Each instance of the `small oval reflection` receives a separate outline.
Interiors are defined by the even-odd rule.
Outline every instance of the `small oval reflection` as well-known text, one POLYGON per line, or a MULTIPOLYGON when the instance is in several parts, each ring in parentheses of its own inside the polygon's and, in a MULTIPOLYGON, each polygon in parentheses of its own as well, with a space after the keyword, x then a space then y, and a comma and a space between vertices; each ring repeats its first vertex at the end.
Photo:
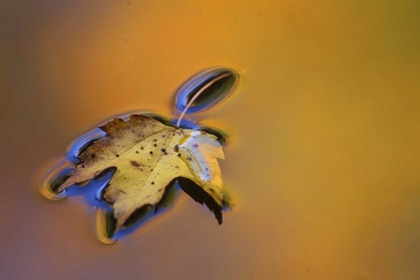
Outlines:
POLYGON ((67 197, 66 190, 59 192, 57 190, 58 186, 59 186, 70 177, 69 173, 73 170, 72 165, 69 161, 63 161, 53 168, 44 179, 41 185, 40 191, 43 196, 48 199, 54 201, 65 199, 67 197))
POLYGON ((96 219, 96 235, 100 242, 109 245, 115 244, 118 240, 118 238, 113 237, 113 233, 114 233, 116 222, 114 218, 113 217, 113 212, 108 211, 104 209, 99 208, 98 210, 97 208, 96 219))
POLYGON ((237 86, 239 79, 239 72, 233 69, 224 67, 219 67, 206 70, 193 77, 182 86, 176 95, 175 104, 177 109, 181 112, 185 109, 190 102, 192 102, 186 112, 187 113, 195 113, 209 109, 230 95, 237 86))

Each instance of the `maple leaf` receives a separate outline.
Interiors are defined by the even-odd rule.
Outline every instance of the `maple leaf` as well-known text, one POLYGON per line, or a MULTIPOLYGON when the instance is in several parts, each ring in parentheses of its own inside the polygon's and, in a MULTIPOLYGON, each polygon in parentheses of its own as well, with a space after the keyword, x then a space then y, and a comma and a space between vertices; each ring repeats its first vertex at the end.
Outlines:
MULTIPOLYGON (((106 201, 113 205, 116 222, 116 231, 121 228, 134 211, 146 206, 156 206, 161 200, 167 187, 174 179, 191 180, 213 199, 218 206, 222 207, 224 203, 224 195, 222 187, 221 171, 217 159, 224 159, 223 148, 214 135, 201 131, 168 126, 150 117, 142 115, 131 115, 127 123, 118 117, 99 128, 106 133, 106 136, 96 141, 79 155, 79 162, 66 180, 58 187, 58 191, 62 191, 75 184, 80 184, 98 176, 111 168, 116 169, 103 196, 106 201)), ((196 201, 203 202, 199 197, 196 201)))

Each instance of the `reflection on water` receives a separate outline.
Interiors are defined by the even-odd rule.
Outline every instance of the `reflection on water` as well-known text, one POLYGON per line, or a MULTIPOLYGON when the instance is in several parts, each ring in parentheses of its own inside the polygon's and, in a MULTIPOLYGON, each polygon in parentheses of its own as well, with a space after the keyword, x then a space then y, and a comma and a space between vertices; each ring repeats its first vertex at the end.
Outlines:
POLYGON ((203 71, 193 77, 180 88, 175 98, 175 105, 179 112, 186 110, 186 113, 194 113, 206 110, 212 107, 230 95, 238 85, 239 79, 239 73, 234 69, 218 67, 203 71))
POLYGON ((40 192, 41 190, 42 195, 48 199, 55 201, 65 199, 67 190, 65 190, 62 192, 56 192, 57 188, 65 181, 69 178, 69 174, 73 168, 73 164, 67 160, 63 160, 53 168, 45 177, 41 185, 40 192))

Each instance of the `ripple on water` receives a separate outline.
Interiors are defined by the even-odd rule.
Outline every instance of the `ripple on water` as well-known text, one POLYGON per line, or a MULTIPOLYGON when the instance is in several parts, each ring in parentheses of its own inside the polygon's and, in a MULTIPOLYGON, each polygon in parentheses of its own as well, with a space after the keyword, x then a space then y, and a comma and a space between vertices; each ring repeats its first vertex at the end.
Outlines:
POLYGON ((63 160, 53 168, 45 177, 41 185, 40 191, 43 196, 48 199, 54 201, 64 200, 67 196, 67 189, 61 192, 57 192, 57 188, 65 181, 70 177, 70 174, 73 169, 73 164, 67 160, 63 160))
POLYGON ((187 114, 200 112, 211 108, 226 98, 233 93, 237 86, 239 81, 239 72, 231 68, 225 67, 217 67, 209 69, 203 71, 194 76, 189 80, 179 89, 175 99, 175 105, 178 111, 181 112, 185 109, 192 100, 192 102, 186 112, 187 114))

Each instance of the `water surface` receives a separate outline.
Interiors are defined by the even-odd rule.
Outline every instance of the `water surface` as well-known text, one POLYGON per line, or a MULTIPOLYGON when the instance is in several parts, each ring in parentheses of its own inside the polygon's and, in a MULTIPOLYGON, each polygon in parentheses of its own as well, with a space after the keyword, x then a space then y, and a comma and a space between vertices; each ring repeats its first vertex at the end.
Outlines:
POLYGON ((0 212, 0 275, 6 279, 78 279, 82 278, 175 279, 420 279, 420 222, 419 124, 420 118, 419 76, 420 70, 418 1, 343 2, 331 1, 277 1, 203 2, 163 3, 152 1, 53 1, 22 1, 5 1, 0 6, 1 103, 0 122, 2 150, 0 212), (230 65, 244 74, 234 96, 208 110, 197 113, 191 121, 228 132, 229 140, 221 166, 224 181, 235 198, 235 208, 224 216, 224 223, 220 226, 208 210, 181 193, 173 208, 138 228, 115 245, 107 246, 96 240, 95 229, 96 209, 79 194, 58 202, 47 201, 38 191, 43 176, 59 161, 72 141, 112 117, 135 111, 151 111, 170 118, 173 114, 173 95, 183 82, 200 71, 218 65, 230 65))

